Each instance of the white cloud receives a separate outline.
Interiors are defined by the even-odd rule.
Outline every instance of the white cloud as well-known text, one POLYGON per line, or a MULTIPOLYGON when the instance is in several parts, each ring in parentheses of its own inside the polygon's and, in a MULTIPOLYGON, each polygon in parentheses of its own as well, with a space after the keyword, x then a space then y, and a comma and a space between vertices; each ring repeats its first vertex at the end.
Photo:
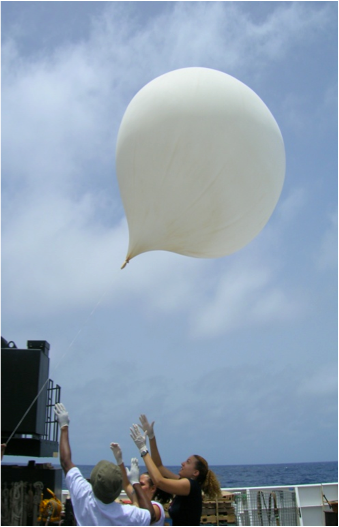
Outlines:
POLYGON ((7 79, 3 86, 3 99, 2 124, 5 131, 3 147, 4 155, 4 171, 10 171, 12 177, 22 179, 28 187, 38 185, 42 191, 49 188, 63 189, 67 192, 74 190, 75 183, 83 186, 85 176, 89 184, 99 176, 108 158, 113 166, 113 152, 109 157, 108 152, 112 148, 114 127, 108 127, 105 104, 105 79, 97 75, 96 68, 89 64, 86 55, 86 50, 76 49, 49 62, 47 58, 38 62, 25 64, 21 69, 11 72, 12 62, 7 63, 5 48, 4 57, 3 76, 7 79))
MULTIPOLYGON (((61 313, 65 304, 74 306, 85 303, 91 304, 98 292, 104 288, 104 284, 110 283, 110 271, 114 265, 118 268, 118 253, 122 256, 126 233, 126 226, 118 224, 115 228, 105 229, 97 219, 97 209, 101 202, 100 197, 96 200, 94 195, 84 195, 77 203, 65 197, 45 194, 43 199, 39 196, 19 201, 14 219, 4 228, 3 241, 6 248, 3 252, 3 265, 6 269, 6 277, 10 287, 3 287, 7 308, 18 316, 25 316, 27 308, 24 298, 30 298, 31 308, 27 314, 39 313, 44 316, 61 313)), ((5 205, 6 215, 12 214, 9 208, 5 205)))

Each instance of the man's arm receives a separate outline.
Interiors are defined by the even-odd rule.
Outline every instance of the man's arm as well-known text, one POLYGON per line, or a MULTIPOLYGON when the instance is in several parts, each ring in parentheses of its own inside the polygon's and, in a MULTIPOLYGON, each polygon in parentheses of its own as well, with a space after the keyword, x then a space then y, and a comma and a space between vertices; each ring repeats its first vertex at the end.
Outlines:
POLYGON ((151 523, 155 522, 156 518, 156 514, 153 506, 150 500, 144 491, 143 491, 139 481, 139 467, 137 458, 131 458, 131 467, 127 474, 129 479, 130 484, 132 485, 138 499, 139 507, 145 509, 149 511, 151 516, 151 523))
POLYGON ((143 491, 139 482, 133 484, 133 487, 135 491, 138 501, 140 509, 141 508, 145 509, 149 511, 151 516, 150 524, 154 523, 156 520, 156 516, 154 508, 151 502, 147 496, 143 491))
POLYGON ((71 457, 71 450, 69 440, 69 416, 67 411, 63 404, 57 403, 54 410, 56 417, 60 427, 60 442, 59 449, 60 463, 66 475, 69 470, 76 465, 73 464, 71 457))
POLYGON ((116 460, 116 462, 120 469, 122 476, 123 483, 123 487, 127 495, 131 501, 133 505, 139 507, 139 504, 136 495, 135 491, 128 478, 127 472, 123 461, 122 454, 121 446, 117 443, 111 442, 110 447, 116 460))
POLYGON ((60 435, 60 464, 64 471, 65 475, 71 468, 77 466, 72 462, 71 455, 71 450, 69 440, 69 426, 65 426, 61 428, 60 435))

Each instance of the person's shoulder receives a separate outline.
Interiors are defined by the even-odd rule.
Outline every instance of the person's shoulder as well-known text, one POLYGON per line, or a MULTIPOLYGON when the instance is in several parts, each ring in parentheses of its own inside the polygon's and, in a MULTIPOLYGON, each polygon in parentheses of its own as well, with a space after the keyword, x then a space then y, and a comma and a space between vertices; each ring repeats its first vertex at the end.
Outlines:
POLYGON ((82 474, 78 467, 74 466, 67 473, 65 477, 66 484, 69 490, 74 494, 74 493, 78 494, 79 492, 89 494, 92 490, 92 486, 82 474))
POLYGON ((159 510, 159 518, 157 515, 157 519, 158 518, 156 522, 154 522, 155 524, 156 525, 163 521, 165 518, 165 511, 163 505, 159 502, 155 501, 151 501, 153 507, 157 507, 159 510))
POLYGON ((130 519, 131 523, 125 525, 135 525, 134 520, 135 519, 137 519, 138 523, 138 525, 149 525, 150 517, 151 517, 150 512, 146 509, 140 508, 133 505, 122 505, 122 511, 126 517, 130 519), (140 520, 143 523, 139 523, 140 520))
POLYGON ((152 504, 157 506, 161 509, 164 510, 164 509, 163 505, 159 502, 158 501, 154 501, 152 500, 151 502, 152 504))
POLYGON ((83 477, 83 476, 80 470, 77 466, 74 466, 68 470, 65 476, 66 480, 69 479, 71 479, 75 477, 83 477))
POLYGON ((70 478, 74 477, 83 478, 85 479, 80 470, 77 466, 74 465, 74 467, 70 468, 66 475, 65 474, 65 478, 70 478))

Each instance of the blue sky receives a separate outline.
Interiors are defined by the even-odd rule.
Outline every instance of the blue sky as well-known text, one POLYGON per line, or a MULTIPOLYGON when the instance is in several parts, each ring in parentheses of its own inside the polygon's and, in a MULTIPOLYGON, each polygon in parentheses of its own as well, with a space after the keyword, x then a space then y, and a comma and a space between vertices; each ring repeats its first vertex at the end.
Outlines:
POLYGON ((195 452, 203 456, 212 464, 236 464, 323 461, 337 459, 337 175, 337 2, 2 2, 2 336, 25 348, 27 340, 47 340, 51 346, 50 377, 62 387, 62 401, 70 412, 73 462, 86 465, 111 456, 109 442, 120 442, 126 460, 137 454, 128 430, 142 412, 156 422, 155 428, 164 464, 176 465, 195 452), (128 245, 128 229, 115 172, 115 148, 120 122, 131 99, 147 82, 170 70, 192 66, 215 68, 236 77, 256 92, 271 110, 282 132, 286 150, 286 177, 280 200, 266 227, 250 244, 231 256, 215 259, 196 259, 159 251, 139 255, 121 272, 128 245))

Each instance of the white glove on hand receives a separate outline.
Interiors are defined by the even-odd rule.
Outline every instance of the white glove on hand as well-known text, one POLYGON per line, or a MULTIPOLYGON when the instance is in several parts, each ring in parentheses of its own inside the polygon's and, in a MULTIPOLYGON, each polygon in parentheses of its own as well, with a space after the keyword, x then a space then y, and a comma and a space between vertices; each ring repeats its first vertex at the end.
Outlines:
POLYGON ((110 445, 110 447, 115 457, 117 465, 121 465, 123 463, 122 452, 120 445, 117 443, 112 442, 110 445))
POLYGON ((133 485, 139 483, 140 483, 139 478, 139 472, 138 459, 136 458, 132 458, 131 461, 131 469, 126 468, 126 472, 129 480, 132 486, 133 485))
POLYGON ((55 415, 60 427, 61 428, 65 426, 69 426, 70 418, 69 420, 69 415, 66 409, 62 403, 56 403, 55 406, 54 411, 55 415))
POLYGON ((145 414, 141 414, 139 418, 143 431, 148 433, 147 434, 148 438, 151 439, 155 437, 154 430, 153 431, 154 424, 155 422, 153 421, 150 425, 145 414))
POLYGON ((134 424, 133 425, 130 429, 131 433, 130 435, 140 452, 141 452, 146 449, 146 437, 147 433, 146 431, 144 436, 143 436, 140 431, 138 425, 134 424))

